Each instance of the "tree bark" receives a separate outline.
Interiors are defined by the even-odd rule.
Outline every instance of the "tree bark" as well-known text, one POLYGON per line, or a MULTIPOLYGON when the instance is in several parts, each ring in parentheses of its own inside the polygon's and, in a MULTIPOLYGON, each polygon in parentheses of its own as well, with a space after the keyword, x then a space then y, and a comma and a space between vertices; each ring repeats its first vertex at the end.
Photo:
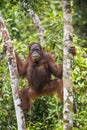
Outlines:
POLYGON ((1 31, 4 44, 5 47, 6 45, 7 51, 6 50, 7 57, 9 68, 11 80, 11 84, 13 96, 13 98, 16 114, 17 122, 18 126, 18 130, 25 130, 26 128, 25 124, 25 120, 23 112, 19 105, 21 101, 20 100, 18 94, 18 77, 17 66, 16 61, 15 54, 11 40, 8 32, 4 23, 2 16, 0 14, 0 29, 1 31))
POLYGON ((72 45, 73 39, 73 35, 72 20, 71 5, 71 1, 69 0, 62 0, 63 15, 64 21, 64 31, 63 46, 64 46, 63 49, 64 54, 63 65, 63 78, 64 94, 64 107, 63 111, 64 125, 64 130, 72 130, 73 126, 73 98, 72 83, 72 58, 73 58, 72 54, 70 54, 68 50, 72 45))
POLYGON ((42 28, 40 20, 38 16, 36 16, 38 15, 34 13, 36 12, 32 11, 34 10, 28 9, 29 15, 33 22, 39 34, 41 44, 43 47, 45 43, 44 40, 44 29, 42 28))

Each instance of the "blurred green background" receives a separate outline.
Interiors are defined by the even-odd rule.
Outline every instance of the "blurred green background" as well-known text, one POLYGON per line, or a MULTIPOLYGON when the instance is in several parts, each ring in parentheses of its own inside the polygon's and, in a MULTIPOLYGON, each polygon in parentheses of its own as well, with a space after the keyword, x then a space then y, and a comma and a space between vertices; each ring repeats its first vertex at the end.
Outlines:
MULTIPOLYGON (((44 37, 45 44, 45 48, 46 50, 51 52, 54 56, 57 64, 62 64, 63 58, 63 52, 62 54, 63 46, 63 23, 62 8, 62 4, 61 0, 6 0, 0 0, 0 11, 3 16, 12 41, 13 45, 15 49, 23 60, 28 53, 27 45, 28 46, 31 42, 35 41, 40 42, 39 39, 39 35, 29 15, 27 10, 30 8, 39 16, 41 23, 41 24, 45 31, 44 37)), ((72 7, 73 23, 74 30, 73 39, 73 43, 77 50, 77 54, 74 58, 73 65, 73 85, 76 91, 74 94, 74 98, 75 104, 77 107, 76 112, 73 117, 74 121, 74 126, 73 130, 87 130, 87 1, 85 0, 72 0, 71 3, 72 7)), ((30 112, 29 113, 25 113, 26 120, 27 130, 62 130, 63 128, 63 105, 57 97, 55 94, 54 96, 42 97, 35 101, 34 101, 30 112)), ((10 79, 8 67, 6 56, 2 54, 2 37, 0 33, 0 130, 17 130, 17 125, 14 107, 10 82, 10 79)), ((20 88, 21 88, 27 85, 26 81, 22 79, 20 79, 19 84, 20 88)))

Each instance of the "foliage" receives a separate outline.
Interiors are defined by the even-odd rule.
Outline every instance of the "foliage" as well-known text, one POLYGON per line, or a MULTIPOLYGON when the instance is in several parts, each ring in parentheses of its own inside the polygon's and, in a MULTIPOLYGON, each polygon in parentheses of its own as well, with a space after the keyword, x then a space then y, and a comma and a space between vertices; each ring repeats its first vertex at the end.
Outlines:
MULTIPOLYGON (((74 10, 73 19, 74 19, 73 23, 75 30, 75 34, 76 34, 81 38, 79 39, 86 40, 87 40, 87 19, 86 21, 87 17, 87 7, 86 9, 87 1, 85 0, 73 0, 73 12, 74 10)), ((85 40, 84 43, 81 43, 81 46, 83 46, 87 47, 87 44, 85 40)))
POLYGON ((52 96, 48 96, 50 97, 42 97, 36 101, 34 103, 32 106, 30 115, 28 114, 26 115, 27 119, 26 117, 27 121, 27 126, 29 126, 29 128, 34 130, 35 128, 39 130, 43 130, 48 129, 46 130, 56 129, 60 123, 61 124, 63 123, 57 119, 63 118, 62 117, 62 112, 60 115, 60 113, 62 109, 61 103, 59 101, 59 104, 58 104, 56 96, 55 95, 53 99, 52 96), (58 107, 59 105, 59 109, 58 107))
MULTIPOLYGON (((61 2, 56 0, 52 1, 48 0, 40 0, 42 1, 36 0, 21 0, 21 3, 24 4, 24 2, 27 4, 26 9, 23 4, 21 8, 21 6, 20 2, 16 0, 11 1, 11 0, 5 1, 7 0, 1 0, 0 3, 0 9, 2 14, 4 18, 8 29, 10 33, 11 38, 16 51, 19 53, 21 58, 24 59, 28 51, 27 47, 29 43, 33 41, 38 41, 39 43, 39 37, 35 27, 32 22, 28 14, 27 10, 30 6, 31 7, 39 17, 41 21, 42 25, 45 30, 45 43, 46 41, 45 48, 46 50, 51 52, 55 57, 57 64, 61 64, 63 59, 62 52, 62 48, 63 26, 62 11, 61 2)), ((74 59, 73 68, 73 80, 75 91, 74 96, 76 105, 77 105, 77 112, 74 116, 74 122, 75 126, 74 130, 86 130, 87 128, 86 123, 87 125, 87 91, 86 93, 87 85, 87 50, 85 47, 84 49, 79 46, 83 44, 87 41, 83 39, 82 39, 75 34, 74 37, 74 46, 75 44, 77 50, 77 54, 74 59)), ((27 128, 27 130, 62 130, 63 119, 62 118, 62 103, 57 99, 56 94, 55 96, 45 97, 43 97, 34 102, 32 106, 31 111, 30 113, 25 113, 27 128)), ((14 106, 12 98, 12 94, 11 90, 10 79, 8 68, 8 64, 6 62, 6 58, 4 54, 2 54, 2 39, 0 34, 0 118, 1 116, 0 125, 0 129, 5 130, 17 130, 17 126, 15 113, 14 106)), ((20 86, 23 87, 27 84, 25 80, 21 79, 20 82, 20 86)), ((73 12, 75 14, 74 15, 79 12, 73 12)), ((81 29, 79 28, 76 30, 78 31, 81 29)), ((72 8, 74 8, 73 5, 72 8)), ((74 19, 75 21, 75 16, 74 19)))
MULTIPOLYGON (((87 85, 87 70, 86 72, 87 68, 87 60, 86 56, 87 52, 87 48, 84 49, 80 47, 77 47, 77 54, 75 58, 74 59, 75 64, 73 66, 73 80, 75 88, 76 89, 75 92, 74 96, 77 108, 77 110, 74 116, 74 120, 75 126, 79 127, 77 128, 83 130, 87 129, 87 125, 86 127, 87 121, 86 117, 87 115, 87 91, 86 93, 87 85)), ((76 44, 77 46, 79 40, 80 43, 81 42, 83 41, 76 36, 74 36, 74 44, 76 44)))

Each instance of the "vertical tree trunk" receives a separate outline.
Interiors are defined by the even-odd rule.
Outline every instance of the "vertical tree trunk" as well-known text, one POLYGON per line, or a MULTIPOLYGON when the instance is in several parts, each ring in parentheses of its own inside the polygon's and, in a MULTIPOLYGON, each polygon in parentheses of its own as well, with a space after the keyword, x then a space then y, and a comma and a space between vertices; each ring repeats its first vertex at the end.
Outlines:
POLYGON ((39 34, 40 41, 42 46, 44 46, 45 42, 44 41, 44 29, 42 28, 40 20, 38 16, 37 17, 37 13, 36 15, 33 10, 29 9, 29 11, 28 9, 29 15, 35 25, 37 30, 39 34))
POLYGON ((13 96, 13 99, 16 113, 18 128, 18 130, 24 130, 26 129, 25 124, 25 120, 24 115, 22 109, 18 106, 20 103, 21 102, 18 95, 18 79, 17 74, 18 76, 17 69, 16 60, 14 50, 12 45, 11 40, 5 25, 3 19, 1 15, 0 16, 0 29, 1 31, 4 44, 7 48, 7 51, 6 51, 8 62, 9 68, 11 79, 11 84, 13 96))
POLYGON ((72 130, 73 126, 73 99, 72 84, 72 59, 73 58, 72 54, 69 54, 68 50, 70 47, 71 45, 72 47, 73 37, 72 21, 71 6, 71 0, 62 0, 63 13, 64 23, 64 35, 63 44, 64 48, 63 49, 64 54, 63 65, 63 78, 64 94, 64 105, 63 114, 64 118, 63 116, 64 120, 64 130, 72 130))

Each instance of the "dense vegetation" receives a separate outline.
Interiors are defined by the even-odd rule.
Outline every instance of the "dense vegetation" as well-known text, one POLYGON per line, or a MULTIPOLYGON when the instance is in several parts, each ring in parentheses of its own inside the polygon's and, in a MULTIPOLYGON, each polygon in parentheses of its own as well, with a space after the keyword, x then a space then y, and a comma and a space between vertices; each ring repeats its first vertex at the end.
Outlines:
MULTIPOLYGON (((45 49, 48 51, 52 52, 55 57, 57 64, 61 64, 63 59, 62 49, 63 35, 63 23, 62 8, 62 4, 60 0, 59 1, 55 0, 39 0, 25 0, 24 4, 24 0, 21 0, 21 4, 19 1, 15 0, 11 1, 12 0, 1 0, 0 3, 0 9, 2 14, 4 18, 8 29, 15 49, 20 55, 20 56, 23 60, 25 56, 28 52, 27 45, 33 41, 35 41, 39 42, 39 36, 33 23, 29 16, 27 9, 32 8, 39 17, 41 21, 43 27, 45 31, 45 49)), ((73 37, 74 39, 73 43, 76 47, 77 51, 77 54, 74 59, 73 64, 73 85, 75 89, 74 97, 75 103, 77 107, 76 112, 74 115, 74 130, 87 130, 87 47, 87 27, 86 29, 87 23, 86 19, 87 17, 87 12, 85 8, 85 6, 87 2, 86 0, 80 1, 82 0, 77 0, 77 1, 72 2, 72 8, 74 31, 73 37)), ((42 97, 33 103, 31 110, 31 112, 27 113, 25 113, 27 128, 27 130, 62 130, 63 118, 62 112, 63 108, 63 107, 62 103, 58 100, 56 94, 55 96, 43 97, 42 97)), ((3 130, 16 130, 17 128, 16 118, 15 113, 14 106, 12 98, 12 94, 11 89, 9 72, 6 57, 2 52, 2 37, 0 34, 0 118, 1 116, 0 123, 0 129, 3 130)), ((26 84, 25 80, 21 79, 20 81, 20 85, 19 86, 23 87, 28 84, 26 84)))

